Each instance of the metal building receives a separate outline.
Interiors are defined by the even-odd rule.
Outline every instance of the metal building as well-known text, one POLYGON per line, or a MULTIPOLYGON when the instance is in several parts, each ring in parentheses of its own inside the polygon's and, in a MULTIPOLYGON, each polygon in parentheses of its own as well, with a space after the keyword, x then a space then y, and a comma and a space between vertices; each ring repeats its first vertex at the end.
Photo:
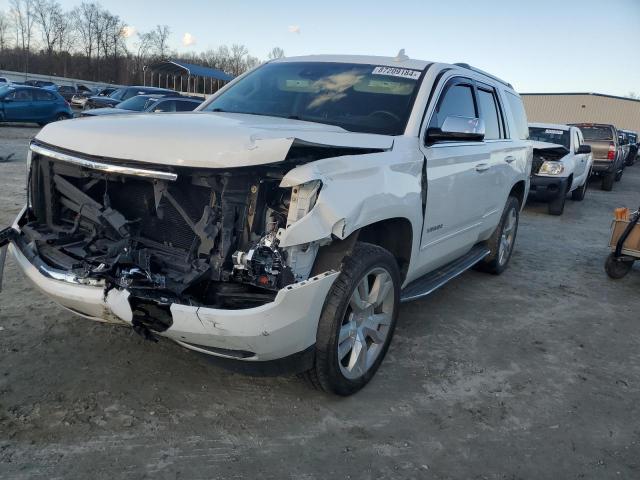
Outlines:
POLYGON ((521 94, 529 122, 571 123, 588 122, 613 124, 618 128, 640 132, 640 100, 595 93, 527 93, 521 94))
POLYGON ((143 67, 143 84, 156 87, 165 88, 171 88, 178 91, 195 94, 212 94, 220 88, 227 82, 231 81, 234 77, 218 69, 211 68, 192 64, 176 60, 167 60, 143 67))

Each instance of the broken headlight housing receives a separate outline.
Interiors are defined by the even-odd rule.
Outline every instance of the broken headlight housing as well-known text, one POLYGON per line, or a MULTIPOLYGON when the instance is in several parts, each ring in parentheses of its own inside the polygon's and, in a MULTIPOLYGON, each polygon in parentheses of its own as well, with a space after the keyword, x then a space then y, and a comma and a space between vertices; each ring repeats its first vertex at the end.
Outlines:
POLYGON ((545 161, 540 168, 538 173, 546 175, 552 175, 554 176, 562 174, 564 171, 564 167, 561 162, 553 161, 545 161))

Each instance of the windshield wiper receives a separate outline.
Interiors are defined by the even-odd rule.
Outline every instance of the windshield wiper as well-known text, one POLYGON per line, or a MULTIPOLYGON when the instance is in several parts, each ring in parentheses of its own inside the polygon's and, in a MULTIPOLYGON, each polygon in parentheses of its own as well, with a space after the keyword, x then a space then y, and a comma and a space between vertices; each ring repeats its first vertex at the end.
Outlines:
POLYGON ((222 113, 227 112, 223 109, 219 108, 215 108, 210 111, 212 112, 224 112, 222 113))

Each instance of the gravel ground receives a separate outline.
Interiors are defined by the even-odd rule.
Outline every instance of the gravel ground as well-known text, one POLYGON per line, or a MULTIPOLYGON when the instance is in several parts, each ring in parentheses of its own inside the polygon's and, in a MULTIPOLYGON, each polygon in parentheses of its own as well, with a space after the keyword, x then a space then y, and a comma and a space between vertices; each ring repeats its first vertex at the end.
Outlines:
MULTIPOLYGON (((573 479, 640 478, 640 325, 639 318, 640 268, 621 281, 609 280, 603 270, 612 211, 617 206, 636 207, 640 201, 640 166, 629 168, 613 193, 601 192, 595 183, 583 203, 568 201, 563 217, 549 217, 543 204, 528 206, 523 215, 512 266, 499 278, 473 271, 466 273, 425 300, 403 305, 396 334, 388 355, 374 381, 358 395, 344 399, 317 393, 296 377, 254 378, 232 373, 168 341, 148 343, 126 328, 92 323, 62 310, 28 284, 10 260, 5 276, 5 290, 0 296, 0 479, 131 479, 294 478, 573 479)), ((0 225, 8 225, 24 202, 25 151, 29 140, 38 129, 0 126, 0 158, 15 151, 14 161, 0 163, 0 225)))

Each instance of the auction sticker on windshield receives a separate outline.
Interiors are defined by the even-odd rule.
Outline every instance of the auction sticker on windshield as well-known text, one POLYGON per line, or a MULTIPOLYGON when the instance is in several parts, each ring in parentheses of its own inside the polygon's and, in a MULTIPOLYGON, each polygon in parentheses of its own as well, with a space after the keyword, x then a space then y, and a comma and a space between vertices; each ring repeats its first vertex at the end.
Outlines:
POLYGON ((378 75, 382 75, 398 77, 411 79, 418 80, 422 71, 394 67, 380 66, 376 66, 371 74, 378 75))

